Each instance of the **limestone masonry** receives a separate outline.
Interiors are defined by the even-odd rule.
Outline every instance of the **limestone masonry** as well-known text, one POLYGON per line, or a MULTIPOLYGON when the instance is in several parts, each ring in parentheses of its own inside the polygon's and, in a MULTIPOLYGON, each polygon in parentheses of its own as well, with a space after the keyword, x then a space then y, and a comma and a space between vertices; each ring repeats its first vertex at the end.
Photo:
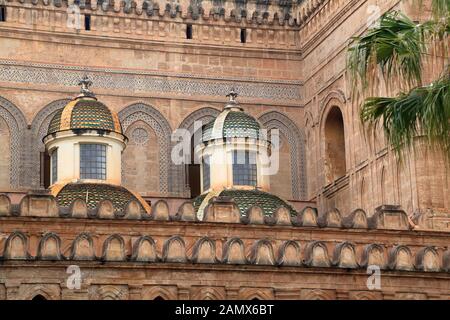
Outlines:
POLYGON ((77 0, 0 0, 0 299, 428 299, 450 299, 450 170, 442 154, 431 148, 419 136, 407 158, 400 162, 386 143, 382 129, 370 134, 361 125, 358 104, 352 100, 346 69, 346 51, 352 37, 365 33, 373 16, 397 8, 418 20, 427 18, 429 11, 417 12, 405 2, 396 0, 77 0), (173 152, 179 142, 173 135, 175 129, 187 129, 188 163, 174 163, 173 152), (274 175, 264 175, 264 160, 276 150, 280 164, 274 175), (373 268, 380 270, 380 286, 370 287, 373 268), (279 144, 273 135, 260 135, 263 129, 279 131, 279 144))

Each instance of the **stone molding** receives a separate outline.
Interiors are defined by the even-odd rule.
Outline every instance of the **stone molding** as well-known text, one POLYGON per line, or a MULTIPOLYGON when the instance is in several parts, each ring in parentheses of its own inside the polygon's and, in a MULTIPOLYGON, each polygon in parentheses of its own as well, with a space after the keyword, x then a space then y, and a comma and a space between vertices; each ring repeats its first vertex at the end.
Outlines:
POLYGON ((219 250, 225 238, 220 235, 208 237, 193 236, 188 234, 171 236, 164 234, 144 235, 137 238, 131 233, 98 234, 94 236, 85 232, 78 234, 74 231, 58 234, 54 232, 41 233, 34 231, 25 233, 18 231, 6 234, 6 238, 0 241, 0 258, 5 261, 100 261, 104 263, 123 262, 156 263, 201 264, 205 265, 218 264, 243 264, 278 267, 285 266, 300 268, 309 267, 339 269, 365 269, 369 263, 377 265, 386 272, 393 271, 400 271, 424 273, 449 273, 445 248, 412 243, 407 245, 384 244, 371 243, 369 239, 361 239, 354 243, 347 241, 336 241, 332 239, 316 240, 297 239, 293 240, 273 239, 264 238, 260 239, 248 236, 229 238, 223 249, 219 250), (85 246, 79 246, 80 241, 87 241, 90 254, 84 256, 80 250, 86 250, 85 246), (101 256, 95 255, 95 248, 101 248, 101 256), (31 237, 38 241, 30 241, 31 237), (163 245, 156 245, 160 241, 163 245))
POLYGON ((272 111, 261 115, 258 119, 264 128, 268 130, 274 129, 278 129, 283 136, 287 139, 290 145, 291 153, 291 168, 292 190, 292 197, 296 200, 306 200, 307 196, 307 175, 306 171, 307 167, 306 162, 306 137, 304 131, 297 126, 288 116, 276 111, 272 111))
POLYGON ((11 144, 10 147, 11 156, 10 169, 10 187, 17 188, 25 185, 25 174, 22 169, 24 162, 23 156, 20 151, 22 145, 23 147, 26 138, 25 134, 27 126, 25 117, 21 111, 11 102, 4 98, 0 97, 0 118, 4 119, 9 127, 11 144))

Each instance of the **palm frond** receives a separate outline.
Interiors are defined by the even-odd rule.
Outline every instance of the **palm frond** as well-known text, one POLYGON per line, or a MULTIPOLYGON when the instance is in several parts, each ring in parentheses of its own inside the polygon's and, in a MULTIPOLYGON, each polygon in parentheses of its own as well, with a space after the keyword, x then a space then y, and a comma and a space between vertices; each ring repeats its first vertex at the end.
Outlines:
MULTIPOLYGON (((450 0, 431 0, 431 7, 432 19, 437 21, 438 20, 442 20, 449 17, 450 13, 450 0)), ((417 10, 421 11, 424 5, 424 0, 414 0, 413 3, 415 6, 417 10)))
POLYGON ((432 0, 431 6, 434 19, 437 20, 445 19, 449 17, 450 13, 450 0, 432 0))
POLYGON ((385 79, 403 79, 410 87, 422 84, 422 53, 426 48, 424 40, 424 35, 425 29, 429 29, 431 26, 427 24, 417 24, 412 21, 406 16, 399 12, 395 11, 384 14, 380 19, 379 27, 371 29, 364 35, 357 38, 353 38, 354 42, 349 48, 348 63, 348 67, 354 88, 358 88, 361 86, 363 90, 370 88, 378 69, 385 79))
POLYGON ((414 138, 418 135, 424 135, 428 140, 431 145, 434 145, 445 151, 450 158, 450 75, 448 71, 439 79, 428 86, 417 87, 406 93, 402 93, 395 97, 373 97, 366 100, 361 111, 361 118, 363 122, 373 125, 381 121, 387 137, 397 154, 401 157, 401 152, 405 146, 411 146, 414 138))

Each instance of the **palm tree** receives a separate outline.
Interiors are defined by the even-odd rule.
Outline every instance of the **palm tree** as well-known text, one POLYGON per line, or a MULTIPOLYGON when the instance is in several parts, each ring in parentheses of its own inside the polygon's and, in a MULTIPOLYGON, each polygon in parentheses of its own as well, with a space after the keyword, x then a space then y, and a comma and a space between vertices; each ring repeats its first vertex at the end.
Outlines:
POLYGON ((397 11, 388 12, 381 17, 377 26, 370 29, 362 36, 354 38, 348 50, 348 67, 354 100, 362 100, 361 109, 361 118, 363 123, 373 127, 379 123, 383 126, 388 141, 399 156, 414 140, 417 135, 424 135, 430 144, 444 150, 450 159, 450 72, 448 51, 450 24, 450 0, 432 0, 432 12, 431 19, 422 23, 415 22, 405 15, 397 11), (435 75, 434 79, 428 79, 428 83, 424 83, 424 71, 435 75), (389 96, 384 97, 376 96, 382 86, 389 96))

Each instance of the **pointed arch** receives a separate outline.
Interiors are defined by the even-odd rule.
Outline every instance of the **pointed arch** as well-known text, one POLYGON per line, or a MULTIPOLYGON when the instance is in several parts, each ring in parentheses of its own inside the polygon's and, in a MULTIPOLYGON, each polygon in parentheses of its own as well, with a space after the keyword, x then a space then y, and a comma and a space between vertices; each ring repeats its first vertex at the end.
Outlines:
POLYGON ((242 300, 273 300, 274 298, 274 294, 272 289, 268 288, 244 288, 240 290, 239 295, 239 299, 242 300))
POLYGON ((105 285, 97 288, 97 289, 94 293, 92 298, 95 300, 128 300, 128 290, 123 286, 117 285, 119 286, 111 285, 105 285))
POLYGON ((102 261, 125 261, 127 257, 126 255, 125 242, 121 236, 117 234, 113 234, 106 239, 103 244, 102 253, 102 261))
POLYGON ((331 300, 335 299, 334 295, 333 295, 332 291, 328 290, 314 289, 310 290, 305 290, 305 291, 302 295, 302 300, 331 300))
POLYGON ((142 294, 142 299, 145 300, 175 300, 178 298, 177 295, 177 287, 175 286, 153 286, 149 287, 144 287, 142 294))
POLYGON ((5 243, 3 254, 3 259, 16 260, 26 260, 31 258, 31 255, 29 253, 29 240, 27 236, 23 233, 19 231, 16 231, 9 235, 5 243))
POLYGON ((179 128, 187 129, 191 134, 193 134, 194 126, 194 122, 197 121, 201 121, 203 125, 212 120, 220 114, 220 110, 216 109, 212 107, 203 107, 191 113, 180 123, 179 128))
POLYGON ((321 135, 320 133, 323 142, 321 148, 324 161, 325 183, 328 184, 346 175, 347 171, 346 133, 345 118, 342 105, 333 102, 331 99, 329 103, 325 108, 321 116, 320 124, 321 135))
POLYGON ((404 245, 395 245, 389 252, 389 268, 392 270, 404 270, 409 271, 414 269, 413 259, 412 254, 410 248, 404 245))
POLYGON ((65 258, 61 253, 61 239, 56 233, 50 232, 44 235, 41 239, 38 246, 37 255, 37 259, 46 260, 61 260, 65 258))
POLYGON ((307 245, 305 252, 305 257, 304 264, 308 266, 319 267, 330 267, 330 261, 328 253, 328 249, 325 243, 320 241, 313 241, 307 245))
POLYGON ((157 250, 155 241, 151 237, 147 236, 142 236, 138 239, 137 239, 133 245, 132 252, 131 260, 139 262, 155 262, 159 261, 159 258, 157 250))
POLYGON ((177 262, 184 263, 188 261, 186 253, 186 247, 184 239, 182 237, 175 235, 166 240, 163 245, 162 256, 162 260, 165 262, 177 262))
POLYGON ((346 241, 336 245, 334 250, 333 257, 332 265, 336 266, 340 268, 355 268, 359 267, 357 260, 355 245, 350 242, 346 241))
POLYGON ((45 152, 45 147, 42 141, 43 137, 47 134, 49 124, 55 113, 66 106, 70 99, 60 99, 49 103, 40 110, 34 118, 31 124, 31 128, 30 135, 28 139, 28 144, 32 150, 28 150, 29 156, 27 169, 28 183, 33 187, 39 187, 40 183, 40 171, 35 169, 40 167, 40 152, 45 152))
POLYGON ((383 269, 385 268, 386 264, 385 251, 383 246, 379 244, 370 244, 365 246, 363 252, 362 250, 362 254, 360 264, 361 267, 366 267, 370 265, 376 265, 383 269))
MULTIPOLYGON (((194 124, 197 120, 203 125, 213 120, 220 114, 220 110, 210 107, 203 107, 189 114, 180 124, 178 128, 188 130, 190 134, 191 138, 191 145, 190 152, 192 152, 195 146, 199 141, 193 141, 194 128, 194 124)), ((200 169, 194 166, 200 166, 189 161, 188 164, 182 164, 176 166, 177 175, 178 179, 177 184, 183 188, 183 192, 187 195, 195 196, 195 194, 192 194, 192 188, 199 189, 200 187, 199 180, 197 187, 191 186, 190 175, 194 174, 200 169)), ((188 159, 194 159, 192 154, 185 158, 188 159)), ((201 190, 194 190, 198 192, 201 190)), ((199 175, 197 179, 200 179, 199 175)))
POLYGON ((201 288, 196 288, 192 295, 192 300, 224 300, 226 299, 226 295, 225 288, 221 287, 199 287, 201 288))
POLYGON ((94 260, 96 259, 94 246, 94 242, 92 236, 87 232, 83 232, 77 236, 77 237, 72 243, 70 256, 70 260, 94 260))
POLYGON ((60 300, 61 296, 61 291, 59 285, 47 284, 23 284, 19 290, 20 292, 18 297, 22 300, 60 300))
POLYGON ((292 191, 292 198, 295 200, 306 200, 307 196, 306 152, 305 150, 306 140, 304 131, 297 126, 289 117, 277 111, 271 111, 260 116, 258 120, 265 129, 269 130, 274 129, 278 129, 281 133, 288 141, 290 145, 291 167, 292 191))
POLYGON ((159 192, 163 195, 167 195, 170 193, 177 192, 177 186, 172 182, 176 181, 174 166, 170 160, 171 150, 171 136, 172 130, 168 121, 156 108, 146 103, 139 102, 130 105, 121 110, 118 115, 124 132, 125 132, 129 126, 138 121, 142 121, 152 128, 158 138, 159 158, 159 177, 160 181, 159 186, 159 192))
POLYGON ((216 254, 216 247, 215 242, 211 239, 207 237, 201 237, 195 244, 193 248, 192 258, 191 260, 195 263, 217 263, 218 261, 216 254))
POLYGON ((255 242, 252 246, 250 253, 250 260, 249 258, 250 263, 260 265, 275 265, 276 263, 273 247, 271 242, 267 239, 260 239, 255 242))
POLYGON ((344 92, 338 89, 339 90, 334 90, 329 92, 320 102, 320 110, 318 114, 319 118, 317 122, 320 123, 322 122, 325 112, 325 111, 330 105, 334 105, 342 107, 346 102, 346 98, 344 92))
POLYGON ((27 127, 27 123, 24 115, 21 110, 8 100, 0 96, 0 118, 4 119, 9 130, 10 141, 9 146, 10 153, 9 170, 9 183, 11 188, 16 188, 26 185, 24 180, 26 176, 22 169, 23 167, 23 159, 24 155, 23 152, 27 152, 23 148, 25 141, 25 134, 27 127))

